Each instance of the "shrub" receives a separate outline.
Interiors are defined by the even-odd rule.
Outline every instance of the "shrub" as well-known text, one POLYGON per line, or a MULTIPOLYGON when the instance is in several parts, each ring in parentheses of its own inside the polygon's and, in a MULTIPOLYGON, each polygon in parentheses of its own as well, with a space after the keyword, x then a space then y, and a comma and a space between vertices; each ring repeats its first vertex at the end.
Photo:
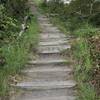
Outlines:
POLYGON ((100 13, 96 13, 96 14, 90 17, 90 20, 91 24, 92 24, 98 27, 99 25, 100 27, 100 13))
POLYGON ((14 19, 8 16, 7 15, 5 9, 6 8, 2 5, 0 5, 0 40, 3 44, 3 42, 8 42, 14 39, 15 37, 16 39, 17 33, 19 30, 19 28, 17 24, 17 20, 14 19))

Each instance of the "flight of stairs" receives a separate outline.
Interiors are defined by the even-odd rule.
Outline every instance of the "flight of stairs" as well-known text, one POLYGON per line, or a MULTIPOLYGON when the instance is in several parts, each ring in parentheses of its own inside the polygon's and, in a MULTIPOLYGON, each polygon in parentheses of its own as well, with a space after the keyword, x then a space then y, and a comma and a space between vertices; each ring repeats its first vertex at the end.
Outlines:
POLYGON ((42 33, 40 33, 40 41, 37 47, 38 56, 37 56, 36 60, 30 58, 30 60, 27 64, 27 66, 23 71, 22 69, 22 74, 27 77, 29 77, 29 81, 28 79, 24 80, 21 82, 17 83, 14 87, 19 89, 23 91, 23 92, 18 95, 13 96, 11 100, 75 100, 76 98, 76 91, 75 86, 76 88, 76 83, 73 78, 73 68, 72 63, 74 62, 70 61, 69 55, 68 57, 64 55, 62 57, 62 52, 65 51, 70 50, 71 46, 69 43, 70 37, 71 36, 67 36, 61 32, 58 28, 53 26, 54 25, 50 23, 49 18, 43 15, 42 15, 38 17, 38 20, 40 24, 42 31, 42 33))

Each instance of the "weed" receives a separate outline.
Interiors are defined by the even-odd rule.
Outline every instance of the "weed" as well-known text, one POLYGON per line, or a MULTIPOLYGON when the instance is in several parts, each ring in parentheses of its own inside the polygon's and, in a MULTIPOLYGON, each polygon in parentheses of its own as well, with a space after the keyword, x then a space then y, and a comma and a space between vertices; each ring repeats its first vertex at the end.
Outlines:
POLYGON ((80 96, 78 100, 96 100, 96 95, 93 87, 91 86, 89 85, 91 84, 88 84, 80 83, 79 90, 80 88, 79 94, 80 96))
POLYGON ((5 58, 6 62, 5 66, 0 66, 0 95, 3 96, 7 95, 8 91, 10 91, 9 88, 10 90, 9 85, 9 81, 8 79, 10 75, 14 75, 13 76, 20 72, 22 68, 23 68, 26 63, 28 59, 28 56, 31 43, 34 47, 35 45, 36 47, 38 40, 37 36, 38 37, 39 28, 36 17, 33 17, 31 24, 29 26, 31 27, 28 29, 29 30, 24 33, 23 34, 20 38, 19 40, 14 41, 14 42, 3 46, 2 49, 2 54, 5 58))

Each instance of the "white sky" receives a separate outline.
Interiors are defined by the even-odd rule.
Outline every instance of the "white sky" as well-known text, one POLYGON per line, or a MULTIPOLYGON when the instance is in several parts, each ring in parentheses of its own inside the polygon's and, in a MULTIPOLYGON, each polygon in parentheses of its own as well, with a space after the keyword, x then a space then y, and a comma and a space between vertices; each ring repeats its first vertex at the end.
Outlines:
POLYGON ((71 0, 63 0, 65 4, 66 3, 70 3, 71 0))

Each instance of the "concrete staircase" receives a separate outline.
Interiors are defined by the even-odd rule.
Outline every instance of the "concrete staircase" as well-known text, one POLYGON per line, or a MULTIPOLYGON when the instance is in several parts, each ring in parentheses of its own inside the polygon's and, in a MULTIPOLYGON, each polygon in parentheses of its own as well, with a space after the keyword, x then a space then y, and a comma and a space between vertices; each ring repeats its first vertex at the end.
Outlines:
POLYGON ((41 15, 41 16, 38 17, 38 20, 40 24, 42 31, 40 34, 40 41, 37 48, 38 55, 36 59, 35 60, 31 58, 30 59, 27 64, 26 66, 28 66, 23 70, 22 71, 22 75, 23 73, 24 77, 29 77, 29 79, 26 79, 21 82, 17 83, 14 87, 23 91, 17 95, 17 94, 12 97, 11 100, 75 100, 76 96, 76 91, 75 86, 76 88, 76 83, 73 78, 73 68, 72 64, 68 64, 65 62, 72 63, 74 62, 70 61, 70 58, 62 56, 61 53, 64 51, 70 50, 71 46, 69 43, 70 38, 68 35, 68 38, 65 34, 61 33, 59 29, 51 24, 49 20, 46 16, 41 15))

